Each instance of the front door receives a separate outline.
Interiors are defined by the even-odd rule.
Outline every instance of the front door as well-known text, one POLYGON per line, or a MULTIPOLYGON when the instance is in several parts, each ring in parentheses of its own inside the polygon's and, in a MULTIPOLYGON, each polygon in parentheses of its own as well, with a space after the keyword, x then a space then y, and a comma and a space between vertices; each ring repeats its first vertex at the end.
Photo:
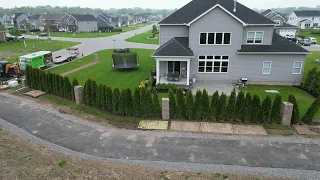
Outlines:
POLYGON ((180 69, 180 61, 169 61, 168 64, 168 75, 169 73, 176 74, 181 74, 180 69))

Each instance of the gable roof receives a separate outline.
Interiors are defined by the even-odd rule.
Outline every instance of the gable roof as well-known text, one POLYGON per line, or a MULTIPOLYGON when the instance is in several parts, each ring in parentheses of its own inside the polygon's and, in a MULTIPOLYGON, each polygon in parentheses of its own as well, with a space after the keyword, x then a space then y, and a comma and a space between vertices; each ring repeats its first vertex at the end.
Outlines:
POLYGON ((38 20, 41 15, 39 14, 34 14, 30 16, 27 18, 30 20, 38 20))
POLYGON ((279 26, 275 26, 276 29, 288 28, 293 29, 300 29, 300 27, 285 23, 283 23, 283 24, 279 26))
POLYGON ((274 32, 273 35, 272 44, 270 45, 242 45, 240 50, 237 52, 244 53, 286 53, 291 54, 289 53, 296 54, 307 54, 310 52, 295 43, 285 38, 274 32))
POLYGON ((316 10, 305 10, 303 11, 294 11, 295 14, 299 17, 303 17, 316 16, 320 16, 320 11, 316 10))
POLYGON ((226 11, 231 15, 244 23, 249 24, 261 24, 274 25, 275 23, 256 12, 238 2, 236 6, 236 12, 233 12, 234 4, 234 0, 194 0, 189 3, 166 18, 159 23, 160 25, 163 24, 188 24, 200 17, 211 10, 213 8, 218 6, 222 8, 226 11))
POLYGON ((172 56, 183 57, 187 56, 190 57, 194 56, 193 52, 189 47, 189 38, 187 37, 175 37, 157 49, 152 56, 154 57, 161 56, 167 57, 172 56))
POLYGON ((265 16, 271 12, 273 11, 270 9, 268 9, 266 10, 261 13, 259 13, 263 16, 265 16))
POLYGON ((91 14, 71 14, 71 16, 72 16, 78 21, 97 21, 96 17, 95 17, 91 14))

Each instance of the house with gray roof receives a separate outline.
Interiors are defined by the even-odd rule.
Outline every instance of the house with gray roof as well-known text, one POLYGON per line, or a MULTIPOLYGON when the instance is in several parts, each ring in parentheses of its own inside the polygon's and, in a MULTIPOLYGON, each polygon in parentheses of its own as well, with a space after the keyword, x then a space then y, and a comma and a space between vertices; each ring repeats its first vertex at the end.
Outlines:
POLYGON ((40 20, 40 16, 42 15, 39 14, 33 14, 28 17, 28 18, 30 25, 30 29, 40 29, 41 24, 40 20))
POLYGON ((2 15, 2 19, 1 23, 4 24, 9 24, 13 25, 13 20, 11 16, 7 14, 3 14, 5 15, 2 15))
POLYGON ((260 14, 269 19, 275 22, 276 24, 275 28, 275 32, 284 37, 291 38, 297 37, 296 36, 300 30, 300 27, 291 25, 291 24, 286 23, 287 20, 285 15, 274 11, 269 9, 261 13, 260 14))
POLYGON ((1 22, 0 23, 0 42, 6 42, 6 32, 5 28, 1 22))
POLYGON ((42 31, 48 31, 46 30, 54 31, 58 31, 58 30, 61 26, 61 18, 66 14, 57 14, 50 13, 46 14, 41 14, 41 16, 39 18, 40 23, 39 28, 42 31))
POLYGON ((198 82, 204 84, 211 84, 215 82, 225 82, 233 84, 238 80, 242 78, 248 78, 248 83, 255 84, 288 85, 301 85, 305 62, 308 51, 274 32, 275 27, 277 23, 265 17, 234 0, 194 0, 189 3, 166 18, 159 23, 160 33, 160 47, 156 50, 152 56, 156 62, 156 79, 157 83, 169 83, 188 86, 194 80, 195 87, 198 82))
POLYGON ((14 26, 15 27, 21 29, 25 29, 25 25, 28 21, 28 15, 24 13, 15 13, 12 15, 12 19, 14 26))
POLYGON ((100 13, 99 15, 98 13, 97 20, 98 28, 104 28, 111 27, 113 26, 112 21, 113 16, 109 14, 105 13, 100 13))
POLYGON ((293 12, 289 14, 287 23, 292 25, 300 27, 302 29, 307 29, 316 27, 320 27, 320 11, 318 10, 305 10, 303 11, 293 11, 293 12))
POLYGON ((98 30, 98 27, 97 18, 91 14, 67 14, 61 18, 61 23, 62 21, 61 27, 67 29, 67 31, 89 32, 93 32, 98 30))

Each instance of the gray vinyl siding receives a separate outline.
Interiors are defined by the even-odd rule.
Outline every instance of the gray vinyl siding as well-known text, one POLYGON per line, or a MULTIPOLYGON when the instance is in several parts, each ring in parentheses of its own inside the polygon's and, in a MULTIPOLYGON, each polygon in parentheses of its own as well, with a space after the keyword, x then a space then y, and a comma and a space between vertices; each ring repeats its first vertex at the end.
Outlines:
POLYGON ((111 25, 109 23, 105 22, 102 18, 98 17, 97 18, 97 23, 99 28, 102 27, 108 27, 111 25))
POLYGON ((89 31, 90 32, 96 31, 98 29, 97 26, 97 21, 78 21, 77 23, 78 27, 78 31, 83 32, 89 31))
POLYGON ((186 26, 166 26, 162 25, 161 27, 160 25, 160 33, 161 31, 160 40, 160 46, 164 44, 170 40, 174 37, 188 37, 189 35, 189 28, 186 26))
POLYGON ((280 25, 283 25, 284 21, 282 17, 277 16, 271 19, 272 20, 274 21, 275 20, 280 20, 280 25))
POLYGON ((272 44, 272 40, 274 28, 273 26, 246 26, 248 27, 244 27, 243 34, 243 44, 246 44, 247 36, 247 32, 252 31, 263 31, 264 33, 262 45, 270 45, 272 44))

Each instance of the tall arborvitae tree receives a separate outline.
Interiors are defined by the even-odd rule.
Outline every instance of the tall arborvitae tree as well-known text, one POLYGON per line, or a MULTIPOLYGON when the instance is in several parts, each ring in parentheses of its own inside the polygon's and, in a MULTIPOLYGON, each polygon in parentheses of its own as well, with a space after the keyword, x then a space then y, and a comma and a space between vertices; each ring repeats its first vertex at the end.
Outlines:
POLYGON ((195 99, 194 102, 194 108, 193 106, 194 112, 194 119, 198 121, 201 121, 202 109, 201 111, 202 101, 202 93, 199 89, 196 93, 195 99))
POLYGON ((224 120, 222 121, 226 120, 226 116, 227 100, 226 94, 222 93, 220 97, 219 102, 217 109, 217 113, 216 120, 224 120))
POLYGON ((258 95, 254 95, 253 98, 251 105, 251 116, 250 121, 251 123, 255 123, 259 122, 262 117, 261 114, 260 109, 261 111, 261 104, 260 97, 258 95))
POLYGON ((127 105, 126 113, 127 115, 132 116, 133 114, 133 100, 132 93, 130 88, 128 88, 126 89, 127 101, 126 99, 127 104, 126 107, 127 105))
POLYGON ((37 89, 38 91, 39 87, 39 70, 38 69, 34 69, 35 73, 34 71, 34 89, 37 89))
POLYGON ((25 77, 26 77, 27 84, 31 89, 31 84, 30 71, 30 67, 28 64, 26 67, 25 77))
POLYGON ((53 77, 53 94, 56 96, 58 96, 59 88, 59 75, 57 74, 53 74, 52 79, 53 77))
POLYGON ((270 97, 271 96, 267 96, 263 102, 262 103, 260 113, 261 111, 261 116, 262 116, 261 120, 258 121, 261 123, 262 123, 266 124, 270 122, 270 116, 272 105, 272 101, 270 97))
POLYGON ((47 80, 47 75, 45 71, 41 71, 41 82, 42 86, 41 84, 41 90, 45 92, 47 92, 47 85, 46 82, 47 84, 46 78, 47 80))
POLYGON ((292 94, 289 95, 289 99, 288 101, 293 104, 293 111, 291 120, 291 124, 295 124, 299 123, 300 119, 300 113, 297 101, 294 95, 292 94))
POLYGON ((171 119, 173 119, 177 117, 177 107, 176 98, 172 90, 170 88, 169 93, 169 114, 171 119))
POLYGON ((126 104, 127 106, 126 100, 127 96, 126 91, 125 89, 122 89, 120 94, 119 107, 119 114, 122 115, 126 115, 126 108, 127 110, 126 104))
POLYGON ((113 110, 113 92, 111 87, 107 87, 106 95, 107 111, 112 112, 113 110))
POLYGON ((96 96, 97 88, 97 84, 95 80, 92 80, 91 85, 91 106, 96 107, 97 107, 96 102, 96 96))
POLYGON ((151 90, 147 90, 147 96, 146 94, 147 102, 147 117, 151 117, 153 114, 152 110, 153 112, 153 104, 151 90))
POLYGON ((276 124, 280 124, 281 118, 281 96, 279 95, 277 95, 276 98, 275 98, 272 106, 270 118, 271 122, 276 124))
POLYGON ((153 94, 153 116, 158 117, 160 117, 161 109, 161 108, 158 95, 156 91, 154 91, 153 94))
POLYGON ((89 105, 87 106, 91 106, 92 105, 91 98, 91 88, 92 80, 90 79, 88 79, 85 84, 84 89, 84 104, 89 105))
POLYGON ((202 120, 206 120, 210 119, 210 110, 209 97, 207 91, 204 89, 202 93, 202 104, 201 111, 202 109, 201 118, 202 120))
POLYGON ((309 91, 312 91, 312 86, 313 80, 314 80, 316 75, 317 69, 315 66, 314 68, 313 68, 309 71, 305 80, 303 83, 303 87, 309 91))
POLYGON ((102 85, 102 90, 100 104, 101 102, 101 109, 105 111, 107 110, 107 98, 106 97, 107 93, 107 89, 106 85, 102 85))
POLYGON ((231 120, 231 121, 235 120, 236 114, 235 116, 236 112, 236 108, 235 110, 236 104, 236 93, 235 88, 231 93, 231 94, 228 101, 227 109, 226 113, 227 111, 227 120, 231 120))
POLYGON ((113 102, 112 100, 113 106, 113 113, 115 114, 119 114, 119 106, 120 96, 120 92, 118 88, 115 88, 113 92, 113 102))
POLYGON ((147 99, 146 95, 147 97, 147 92, 146 88, 142 88, 140 91, 140 113, 142 117, 146 117, 147 113, 147 108, 148 110, 147 105, 147 99))
POLYGON ((183 91, 180 87, 177 91, 176 97, 177 99, 177 117, 181 119, 185 118, 186 114, 185 98, 183 92, 183 91))
POLYGON ((141 110, 140 99, 141 101, 140 96, 140 90, 139 88, 135 88, 133 98, 133 115, 135 116, 139 116, 141 115, 140 108, 141 110))
POLYGON ((63 77, 59 75, 59 97, 64 98, 65 98, 65 96, 64 91, 65 93, 64 88, 64 78, 63 77))
POLYGON ((212 120, 216 120, 217 114, 217 110, 219 103, 220 98, 219 93, 217 90, 213 95, 211 101, 211 109, 210 107, 211 118, 212 120))
POLYGON ((312 104, 308 109, 306 113, 301 119, 301 121, 307 124, 311 124, 315 115, 318 111, 320 107, 320 97, 318 97, 312 104))
POLYGON ((75 100, 74 91, 74 87, 79 85, 79 84, 76 78, 74 78, 72 82, 72 87, 71 92, 72 90, 71 94, 72 92, 72 100, 75 100))
POLYGON ((243 114, 244 119, 242 119, 246 122, 250 122, 251 116, 251 111, 252 97, 250 93, 247 93, 245 99, 243 114))
POLYGON ((193 97, 192 92, 190 89, 187 93, 186 102, 186 119, 191 120, 192 120, 194 116, 193 109, 193 97))
POLYGON ((72 100, 72 91, 71 93, 72 86, 70 82, 68 77, 66 75, 64 78, 64 94, 66 99, 71 100, 72 100))
POLYGON ((317 90, 319 86, 320 74, 320 72, 318 71, 317 71, 313 74, 312 79, 309 86, 308 90, 312 92, 317 93, 317 90))
POLYGON ((95 107, 98 109, 102 109, 102 100, 101 102, 102 98, 102 92, 103 94, 102 90, 102 86, 103 88, 102 84, 98 84, 96 90, 96 102, 95 107))
POLYGON ((243 110, 244 112, 245 98, 244 94, 241 90, 238 94, 236 102, 236 118, 242 121, 244 120, 243 114, 244 114, 243 110))
POLYGON ((52 90, 53 92, 53 86, 52 75, 49 71, 47 74, 47 91, 49 94, 53 94, 52 90))

